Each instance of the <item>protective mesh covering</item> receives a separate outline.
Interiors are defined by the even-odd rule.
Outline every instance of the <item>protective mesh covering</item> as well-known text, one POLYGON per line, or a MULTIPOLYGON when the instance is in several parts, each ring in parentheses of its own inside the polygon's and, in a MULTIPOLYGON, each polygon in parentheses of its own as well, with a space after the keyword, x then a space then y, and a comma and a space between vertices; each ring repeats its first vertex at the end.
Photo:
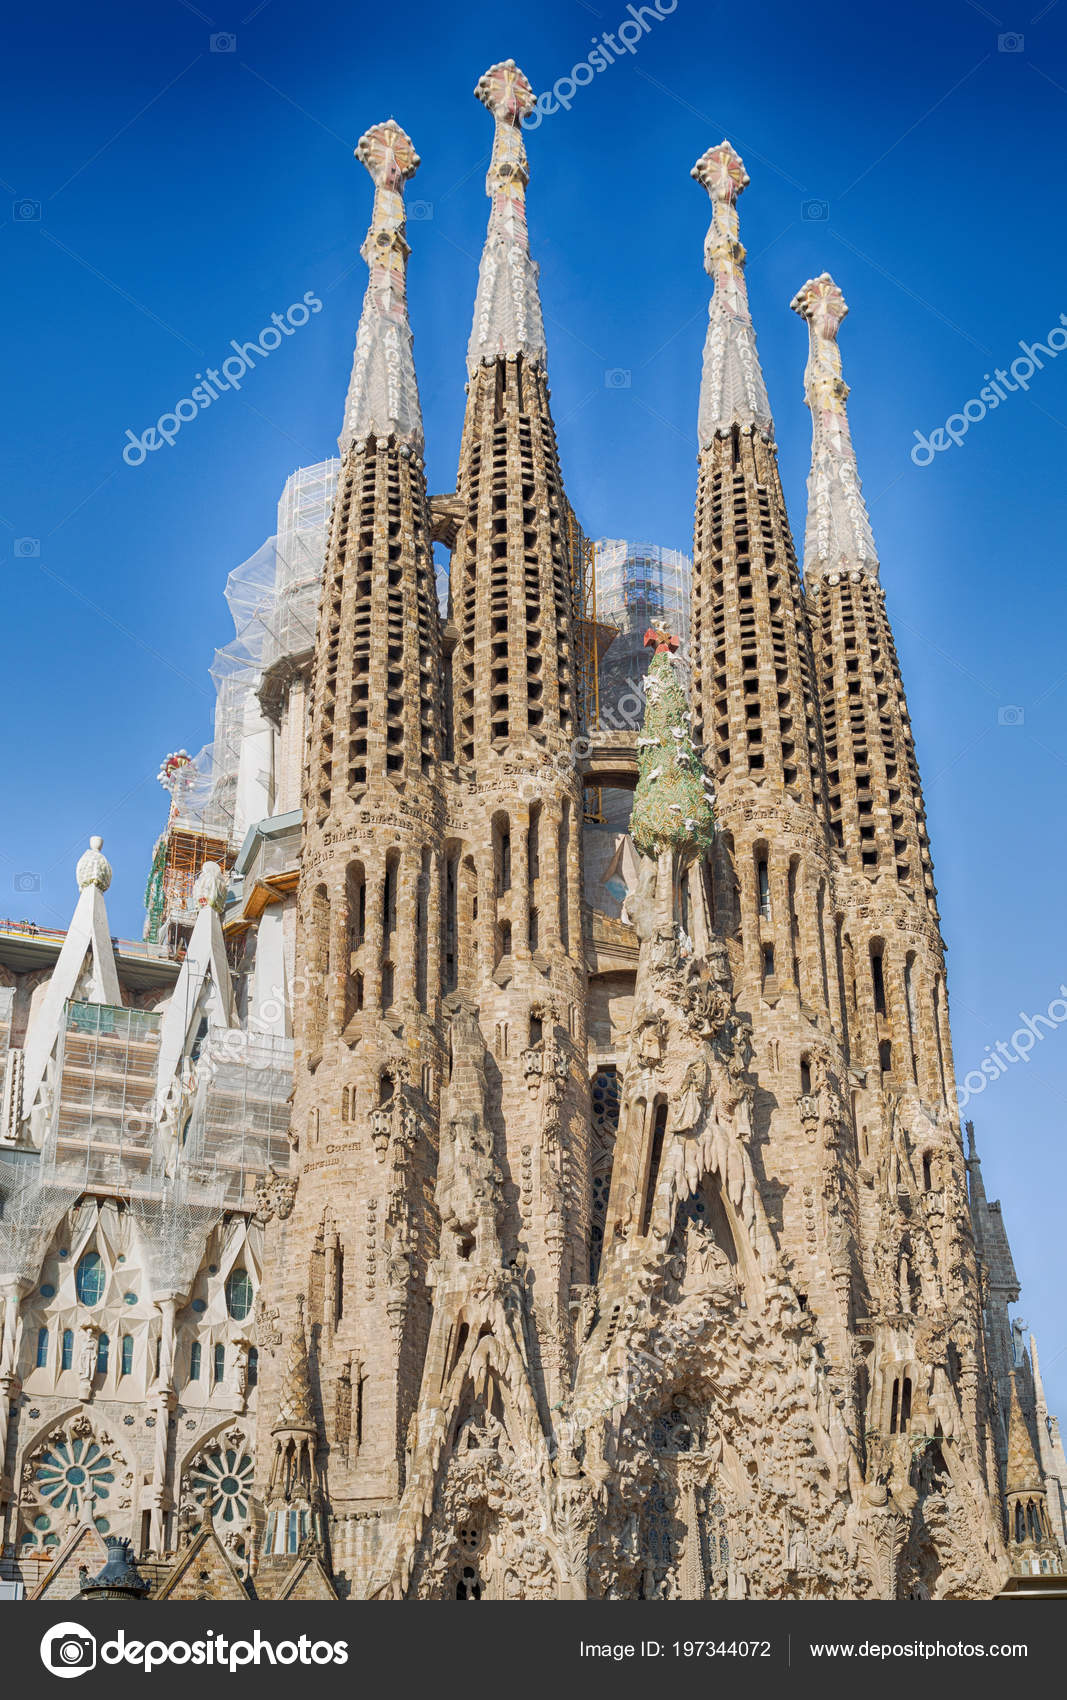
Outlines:
POLYGON ((161 1017, 153 1013, 98 1004, 71 1002, 58 1049, 49 1156, 56 1173, 80 1191, 101 1185, 125 1188, 145 1180, 152 1168, 154 1100, 161 1017))
POLYGON ((213 736, 183 773, 174 792, 174 821, 229 839, 233 831, 238 768, 249 697, 257 691, 263 671, 286 657, 309 650, 313 644, 329 522, 340 462, 334 458, 294 472, 285 485, 277 512, 278 532, 228 576, 225 595, 235 626, 235 639, 216 650, 210 673, 217 693, 213 736))
POLYGON ((618 634, 600 665, 599 692, 600 721, 605 728, 640 727, 643 711, 643 683, 648 667, 648 654, 644 647, 644 634, 650 626, 669 630, 684 646, 688 638, 691 561, 684 553, 645 542, 603 538, 596 544, 595 563, 597 618, 617 626, 618 634))
POLYGON ((14 1007, 14 987, 0 987, 0 1060, 4 1057, 9 1049, 14 1007))
POLYGON ((199 1077, 183 1159, 197 1171, 212 1174, 228 1207, 253 1204, 256 1181, 272 1167, 283 1168, 288 1165, 289 1100, 292 1086, 293 1044, 292 1040, 225 1029, 207 1039, 200 1057, 199 1077))
POLYGON ((273 603, 263 655, 264 668, 287 656, 295 656, 313 647, 330 518, 341 463, 336 457, 296 471, 287 481, 278 508, 278 529, 275 544, 275 574, 273 603))
POLYGON ((0 1279, 32 1280, 36 1278, 50 1239, 65 1212, 78 1196, 80 1188, 57 1178, 45 1154, 27 1151, 0 1155, 0 1279))
POLYGON ((174 1178, 157 1166, 151 1171, 145 1188, 132 1192, 130 1202, 140 1231, 147 1269, 155 1293, 186 1293, 202 1261, 207 1237, 223 1210, 225 1187, 211 1171, 195 1170, 183 1162, 174 1178))

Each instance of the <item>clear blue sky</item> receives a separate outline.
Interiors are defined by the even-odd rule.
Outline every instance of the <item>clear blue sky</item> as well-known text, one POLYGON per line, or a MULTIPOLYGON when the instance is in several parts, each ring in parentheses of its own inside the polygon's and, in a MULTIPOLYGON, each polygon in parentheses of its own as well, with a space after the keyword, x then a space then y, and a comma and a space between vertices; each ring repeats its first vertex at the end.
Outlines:
MULTIPOLYGON (((802 534, 810 423, 801 399, 806 332, 787 304, 808 276, 830 269, 853 309, 842 335, 852 420, 917 736, 947 940, 957 1068, 965 1074, 1067 983, 1062 845, 1067 827, 1067 666, 1063 540, 1067 515, 1067 352, 922 469, 909 460, 915 430, 934 431, 1067 311, 1062 206, 1067 84, 1067 4, 996 16, 983 2, 727 6, 680 0, 635 46, 531 134, 530 227, 542 274, 555 414, 568 489, 588 531, 691 546, 697 388, 708 285, 700 261, 709 203, 687 173, 702 150, 728 135, 753 178, 740 204, 751 294, 795 533, 802 534)), ((138 937, 148 856, 167 804, 154 778, 163 753, 210 737, 212 648, 232 635, 221 594, 227 573, 263 541, 287 473, 333 452, 366 272, 357 252, 368 221, 371 184, 351 153, 366 126, 395 114, 424 158, 412 189, 410 293, 432 489, 452 488, 463 405, 463 359, 487 207, 482 187, 492 125, 471 90, 490 62, 513 55, 540 91, 562 79, 630 15, 621 0, 363 7, 334 0, 77 5, 62 1, 8 17, 3 71, 7 145, 2 169, 5 463, 1 540, 6 728, 1 767, 0 912, 65 926, 74 901, 73 864, 91 832, 101 831, 116 873, 109 899, 113 931, 138 937), (127 428, 139 435, 224 357, 313 290, 324 310, 137 469, 122 463, 127 428), (211 51, 211 36, 229 32, 234 51, 211 51)), ((1067 1332, 1063 1303, 1067 1022, 973 1102, 990 1194, 1001 1198, 1054 1401, 1067 1419, 1067 1332)))

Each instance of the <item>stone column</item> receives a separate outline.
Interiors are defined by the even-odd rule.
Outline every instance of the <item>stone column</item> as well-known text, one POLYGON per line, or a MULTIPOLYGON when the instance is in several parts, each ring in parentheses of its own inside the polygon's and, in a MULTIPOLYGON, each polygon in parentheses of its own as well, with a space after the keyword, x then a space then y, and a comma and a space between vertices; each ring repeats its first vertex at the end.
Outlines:
POLYGON ((164 1550, 166 1517, 174 1504, 168 1481, 169 1419, 176 1402, 173 1378, 175 1343, 175 1319, 179 1301, 178 1296, 169 1296, 155 1301, 161 1316, 159 1375, 148 1397, 155 1419, 149 1541, 152 1552, 160 1553, 164 1550))

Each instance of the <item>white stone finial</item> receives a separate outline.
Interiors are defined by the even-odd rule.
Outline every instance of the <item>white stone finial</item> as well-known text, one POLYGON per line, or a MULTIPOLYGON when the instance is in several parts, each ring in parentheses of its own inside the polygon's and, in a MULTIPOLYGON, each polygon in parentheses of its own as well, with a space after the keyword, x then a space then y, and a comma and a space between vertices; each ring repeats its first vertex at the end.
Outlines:
POLYGON ((727 140, 706 151, 692 168, 691 176, 707 190, 712 204, 712 221, 705 241, 704 264, 714 283, 704 355, 698 419, 699 446, 704 449, 717 434, 729 432, 735 425, 754 426, 769 435, 774 434, 770 407, 758 357, 744 274, 745 250, 739 239, 737 200, 749 181, 743 162, 727 140))
POLYGON ((813 446, 805 543, 805 574, 814 577, 831 571, 845 574, 858 571, 877 579, 879 567, 870 521, 862 493, 846 410, 849 388, 843 377, 838 331, 849 310, 841 291, 828 272, 809 280, 792 300, 791 307, 809 327, 809 358, 805 376, 805 398, 813 420, 813 446))
POLYGON ((472 377, 481 363, 522 355, 529 364, 544 367, 546 357, 543 318, 538 289, 538 267, 530 255, 525 202, 529 171, 521 124, 537 107, 530 82, 511 59, 492 66, 477 83, 474 93, 491 114, 495 124, 493 149, 485 186, 491 207, 486 241, 481 258, 473 324, 468 346, 468 374, 472 377))
POLYGON ((76 867, 76 879, 79 889, 83 891, 89 887, 95 886, 105 893, 109 887, 112 877, 112 870, 108 860, 101 854, 103 839, 99 836, 92 836, 89 842, 89 848, 80 858, 76 867))
POLYGON ((408 256, 404 187, 417 171, 420 160, 407 133, 392 118, 367 130, 357 145, 356 156, 371 176, 375 189, 371 223, 361 251, 370 273, 360 321, 340 443, 342 455, 354 444, 364 445, 370 438, 391 439, 421 455, 423 444, 423 428, 412 349, 412 334, 407 312, 406 271, 408 256))
POLYGON ((215 861, 208 861, 203 864, 194 886, 193 893, 194 902, 198 908, 210 907, 221 913, 225 906, 228 888, 228 884, 220 864, 215 861))

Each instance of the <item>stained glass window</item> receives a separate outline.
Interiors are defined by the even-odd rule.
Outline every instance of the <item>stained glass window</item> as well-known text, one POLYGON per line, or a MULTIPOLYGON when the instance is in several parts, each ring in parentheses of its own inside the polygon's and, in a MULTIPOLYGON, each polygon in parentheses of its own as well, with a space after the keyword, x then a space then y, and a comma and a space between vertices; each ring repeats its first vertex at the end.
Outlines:
POLYGON ((73 1359, 74 1336, 72 1330, 68 1329, 63 1331, 61 1345, 61 1370, 68 1370, 72 1367, 73 1359))
POLYGON ((134 1355, 134 1341, 132 1336, 126 1335, 121 1338, 121 1373, 124 1377, 132 1372, 134 1355))
POLYGON ((47 1366, 49 1345, 49 1331, 47 1327, 41 1327, 37 1333, 36 1356, 36 1368, 42 1368, 47 1366))
POLYGON ((226 1303, 230 1315, 235 1321, 245 1320, 251 1311, 254 1294, 251 1279, 246 1269, 237 1269, 230 1273, 225 1285, 226 1303))
POLYGON ((80 1303, 88 1307, 92 1307, 99 1303, 103 1295, 105 1279, 104 1263, 97 1252, 89 1252, 80 1261, 76 1269, 75 1280, 77 1297, 80 1303))

